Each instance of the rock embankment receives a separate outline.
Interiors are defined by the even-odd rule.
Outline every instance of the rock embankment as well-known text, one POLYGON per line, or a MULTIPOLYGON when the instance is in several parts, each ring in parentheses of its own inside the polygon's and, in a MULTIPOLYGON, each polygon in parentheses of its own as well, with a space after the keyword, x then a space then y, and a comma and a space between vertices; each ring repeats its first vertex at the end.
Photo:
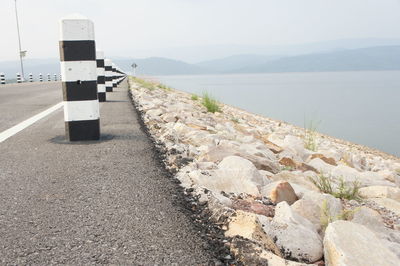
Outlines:
POLYGON ((200 98, 156 84, 141 83, 131 78, 130 83, 133 101, 142 114, 142 118, 150 133, 165 155, 165 165, 189 192, 198 199, 199 204, 205 205, 210 213, 210 221, 219 225, 229 239, 227 245, 236 258, 247 264, 290 265, 324 264, 329 265, 400 265, 400 159, 377 152, 364 147, 305 130, 286 123, 253 114, 221 103, 220 112, 210 113, 202 104, 200 98))

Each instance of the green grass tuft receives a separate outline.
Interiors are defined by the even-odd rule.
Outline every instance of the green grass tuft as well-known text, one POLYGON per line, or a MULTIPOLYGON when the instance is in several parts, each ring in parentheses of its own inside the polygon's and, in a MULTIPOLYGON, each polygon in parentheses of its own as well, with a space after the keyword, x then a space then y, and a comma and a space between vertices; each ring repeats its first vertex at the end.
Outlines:
POLYGON ((191 100, 196 101, 200 98, 195 94, 192 94, 191 96, 191 100))
POLYGON ((216 112, 220 112, 220 108, 218 103, 216 99, 215 99, 210 95, 208 93, 204 93, 202 99, 203 97, 202 102, 203 106, 205 106, 208 112, 214 113, 216 112))
POLYGON ((351 200, 360 200, 361 198, 359 194, 360 184, 358 181, 354 181, 349 184, 345 182, 343 178, 340 178, 337 187, 334 186, 332 178, 321 173, 315 178, 309 177, 310 181, 319 188, 320 191, 324 193, 330 194, 337 198, 351 200))
POLYGON ((315 152, 318 148, 317 141, 316 142, 317 133, 316 131, 318 126, 320 123, 321 122, 310 121, 308 125, 306 126, 305 127, 304 146, 307 149, 315 152))

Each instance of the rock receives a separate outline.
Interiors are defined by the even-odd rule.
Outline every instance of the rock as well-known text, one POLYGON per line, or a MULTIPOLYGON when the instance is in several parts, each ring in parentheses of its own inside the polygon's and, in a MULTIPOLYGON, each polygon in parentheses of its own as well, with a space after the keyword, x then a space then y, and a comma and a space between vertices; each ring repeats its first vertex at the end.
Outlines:
POLYGON ((326 230, 324 240, 324 256, 326 264, 334 266, 343 265, 368 266, 366 265, 394 266, 399 264, 399 261, 395 254, 386 247, 375 234, 364 226, 352 222, 339 220, 329 224, 326 230))
POLYGON ((226 157, 235 155, 246 159, 250 161, 255 165, 257 169, 275 173, 279 172, 279 167, 277 163, 266 158, 246 153, 233 145, 218 145, 211 148, 204 154, 199 157, 199 161, 203 161, 220 162, 226 157))
MULTIPOLYGON (((276 187, 282 180, 280 181, 276 181, 269 184, 261 188, 260 191, 261 195, 266 197, 270 197, 270 195, 273 189, 277 188, 276 187)), ((302 186, 292 182, 289 182, 289 183, 294 190, 297 197, 298 198, 303 198, 301 197, 305 194, 304 193, 311 191, 310 190, 302 186)))
POLYGON ((296 184, 301 186, 309 190, 318 191, 320 190, 310 181, 309 182, 308 174, 306 173, 292 172, 287 171, 283 171, 273 176, 270 179, 274 181, 280 181, 282 180, 290 182, 292 184, 296 184))
POLYGON ((310 263, 315 262, 321 259, 323 255, 322 239, 318 234, 313 224, 306 219, 291 210, 290 206, 286 202, 282 202, 277 205, 275 212, 275 216, 270 224, 263 221, 263 228, 266 233, 275 243, 283 253, 284 258, 297 260, 297 261, 310 263))
POLYGON ((318 232, 321 232, 321 220, 323 214, 322 209, 323 205, 326 204, 328 210, 328 215, 334 219, 339 216, 342 211, 342 207, 340 199, 338 199, 329 194, 323 194, 311 191, 304 194, 302 198, 294 203, 291 207, 293 211, 300 215, 308 220, 313 223, 318 232))
POLYGON ((313 167, 304 163, 300 163, 293 160, 293 159, 286 157, 284 157, 280 159, 279 163, 284 166, 288 168, 290 169, 288 170, 299 170, 304 172, 307 171, 313 171, 317 173, 319 172, 313 167))
POLYGON ((261 139, 264 143, 268 149, 269 149, 274 153, 276 154, 281 152, 284 150, 281 147, 275 144, 270 141, 269 141, 267 136, 262 136, 261 139))
POLYGON ((258 185, 261 186, 268 184, 269 182, 266 178, 262 176, 252 162, 244 158, 237 156, 229 156, 225 158, 218 164, 218 166, 219 170, 230 171, 232 172, 232 175, 245 176, 258 185))
POLYGON ((323 161, 323 160, 319 158, 315 158, 310 161, 307 163, 315 169, 322 173, 327 174, 331 173, 331 172, 334 168, 334 166, 323 161))
POLYGON ((285 182, 287 181, 282 181, 277 184, 271 191, 269 195, 269 199, 270 198, 272 202, 276 204, 280 202, 285 201, 290 205, 294 203, 294 202, 298 200, 298 198, 294 190, 290 184, 291 183, 285 182))
POLYGON ((378 212, 370 208, 363 206, 359 208, 354 212, 353 217, 351 221, 355 223, 361 224, 367 227, 371 230, 375 231, 377 231, 372 228, 384 227, 384 224, 382 218, 378 212))
POLYGON ((334 166, 337 166, 337 164, 334 158, 326 157, 322 154, 312 154, 311 159, 311 160, 315 158, 319 158, 320 159, 326 163, 334 166))
POLYGON ((241 238, 235 237, 232 241, 230 248, 231 251, 239 261, 243 263, 243 265, 260 265, 283 266, 307 266, 308 264, 296 262, 284 259, 276 255, 272 252, 263 248, 255 243, 253 243, 241 238))
POLYGON ((271 239, 267 237, 258 219, 256 214, 246 212, 242 211, 237 211, 235 215, 231 217, 228 225, 228 229, 225 233, 225 236, 230 237, 240 236, 257 242, 265 248, 273 251, 276 255, 282 256, 282 255, 279 249, 276 245, 271 239))
POLYGON ((400 188, 383 186, 368 186, 370 187, 366 187, 360 188, 359 192, 361 197, 364 198, 387 198, 392 199, 398 201, 400 201, 400 188))
POLYGON ((257 202, 253 200, 248 199, 244 200, 238 199, 233 202, 232 208, 236 210, 240 210, 266 216, 269 217, 273 217, 275 213, 275 207, 271 205, 267 205, 260 203, 257 202))
POLYGON ((304 147, 304 142, 301 138, 291 135, 286 135, 283 141, 283 146, 281 146, 285 149, 289 149, 293 151, 304 161, 311 155, 311 151, 306 150, 304 147))
POLYGON ((400 202, 396 201, 392 199, 386 198, 371 198, 368 200, 371 200, 378 204, 379 205, 395 213, 395 214, 400 216, 400 202))

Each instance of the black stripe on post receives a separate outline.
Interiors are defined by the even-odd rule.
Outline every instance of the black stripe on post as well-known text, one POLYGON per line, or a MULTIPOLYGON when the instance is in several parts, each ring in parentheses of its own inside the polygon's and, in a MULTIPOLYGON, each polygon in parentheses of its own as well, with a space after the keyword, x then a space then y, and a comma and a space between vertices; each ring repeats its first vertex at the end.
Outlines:
POLYGON ((84 41, 60 41, 60 60, 63 61, 89 61, 96 60, 95 47, 95 41, 92 41, 86 40, 84 41))
POLYGON ((93 120, 73 121, 65 122, 66 137, 71 141, 79 141, 98 140, 100 137, 100 123, 99 119, 95 119, 97 120, 93 120))
POLYGON ((63 82, 62 86, 63 88, 63 100, 66 101, 77 101, 92 100, 96 100, 97 98, 97 82, 95 81, 79 81, 75 82, 63 82))

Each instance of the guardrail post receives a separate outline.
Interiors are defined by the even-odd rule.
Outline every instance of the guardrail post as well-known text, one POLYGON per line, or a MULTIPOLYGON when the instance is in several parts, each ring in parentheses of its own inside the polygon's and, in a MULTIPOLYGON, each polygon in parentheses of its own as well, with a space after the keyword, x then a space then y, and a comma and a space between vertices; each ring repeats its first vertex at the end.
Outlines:
POLYGON ((47 75, 47 81, 50 82, 51 81, 51 77, 49 73, 47 75))
POLYGON ((115 64, 112 64, 112 78, 113 78, 112 82, 113 88, 116 88, 117 86, 116 75, 116 71, 115 64))
POLYGON ((100 136, 100 124, 99 105, 97 93, 96 48, 95 50, 94 27, 93 22, 85 17, 78 15, 74 15, 64 18, 60 22, 60 43, 59 41, 62 80, 64 107, 64 115, 66 134, 67 139, 71 141, 94 140, 99 140, 100 136))
POLYGON ((43 82, 43 77, 41 72, 39 75, 39 82, 43 82))
POLYGON ((22 83, 21 77, 20 73, 18 73, 16 74, 17 78, 17 83, 22 83))
POLYGON ((57 76, 57 74, 54 74, 54 81, 58 81, 57 76))
POLYGON ((96 54, 97 74, 97 86, 98 98, 99 102, 105 102, 106 100, 106 94, 105 75, 105 67, 104 52, 97 49, 96 54))
POLYGON ((0 73, 0 84, 4 85, 5 84, 6 84, 5 80, 5 76, 4 73, 0 73))
POLYGON ((112 76, 112 63, 110 59, 105 59, 105 78, 106 92, 111 92, 113 91, 112 76))
POLYGON ((29 73, 29 82, 33 82, 33 74, 31 73, 29 73))

